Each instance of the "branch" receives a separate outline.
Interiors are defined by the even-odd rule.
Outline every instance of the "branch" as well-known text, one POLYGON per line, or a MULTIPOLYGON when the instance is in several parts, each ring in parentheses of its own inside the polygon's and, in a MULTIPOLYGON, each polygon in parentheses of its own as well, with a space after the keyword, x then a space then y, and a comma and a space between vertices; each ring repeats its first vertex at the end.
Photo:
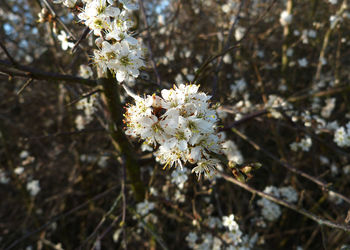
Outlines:
POLYGON ((242 188, 254 194, 256 194, 264 198, 283 206, 295 211, 307 217, 312 220, 316 221, 319 225, 325 225, 329 227, 342 230, 348 232, 350 232, 350 226, 345 225, 332 222, 316 215, 306 210, 295 205, 280 199, 276 197, 253 188, 248 185, 241 182, 223 173, 219 173, 221 177, 230 182, 241 187, 242 188))
POLYGON ((4 44, 0 41, 0 46, 10 61, 12 65, 17 65, 16 61, 15 61, 8 51, 4 44))
POLYGON ((104 197, 111 192, 118 188, 119 185, 115 185, 109 189, 97 195, 81 204, 74 208, 68 211, 54 216, 46 223, 35 230, 31 232, 29 232, 20 238, 11 243, 10 245, 5 248, 5 250, 9 250, 14 248, 16 246, 21 242, 30 237, 40 232, 46 228, 53 223, 76 212, 89 205, 94 201, 96 201, 104 197))
MULTIPOLYGON (((244 0, 241 0, 241 2, 239 6, 238 12, 233 22, 232 23, 227 39, 224 45, 224 51, 228 49, 230 46, 230 42, 232 38, 232 35, 236 25, 238 22, 240 18, 240 13, 244 4, 244 0)), ((212 87, 213 91, 212 94, 215 99, 217 91, 218 85, 218 83, 219 73, 222 68, 223 62, 223 57, 220 57, 218 61, 218 64, 215 70, 214 79, 212 87)))
POLYGON ((341 87, 335 88, 331 88, 327 90, 324 90, 313 93, 311 93, 303 95, 291 97, 286 100, 289 102, 296 102, 304 100, 310 98, 315 97, 319 97, 330 96, 335 94, 342 93, 350 91, 350 86, 348 85, 346 85, 341 87))
POLYGON ((8 74, 12 76, 17 76, 35 79, 40 80, 44 80, 63 81, 69 83, 78 83, 83 84, 89 86, 96 86, 96 81, 75 76, 71 75, 63 75, 58 73, 41 71, 31 67, 19 65, 13 65, 10 61, 0 60, 0 72, 3 72, 8 74))
POLYGON ((123 130, 124 125, 123 122, 123 108, 122 104, 120 100, 120 86, 110 72, 108 72, 108 78, 99 78, 98 83, 102 85, 104 92, 105 102, 108 108, 110 115, 110 127, 109 125, 110 134, 112 138, 112 142, 114 146, 125 158, 125 165, 127 172, 127 176, 130 180, 130 182, 136 201, 139 202, 143 201, 145 196, 145 189, 144 185, 141 180, 140 166, 137 161, 137 156, 135 150, 132 145, 129 141, 123 130))
POLYGON ((237 130, 233 128, 232 127, 232 131, 235 133, 250 144, 257 150, 262 152, 270 158, 278 163, 290 171, 303 177, 313 182, 318 185, 325 191, 330 191, 336 196, 340 198, 350 204, 350 199, 341 194, 334 191, 330 189, 330 184, 327 183, 322 180, 308 174, 290 165, 289 163, 283 162, 271 153, 261 147, 242 133, 237 130))

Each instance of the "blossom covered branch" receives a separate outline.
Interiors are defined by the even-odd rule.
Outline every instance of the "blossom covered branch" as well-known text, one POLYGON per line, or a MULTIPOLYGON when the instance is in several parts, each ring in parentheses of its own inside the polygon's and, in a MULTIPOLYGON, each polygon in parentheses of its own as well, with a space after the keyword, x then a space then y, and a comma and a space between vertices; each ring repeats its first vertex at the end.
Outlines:
POLYGON ((135 105, 129 105, 125 115, 125 120, 127 127, 126 133, 131 136, 136 137, 140 137, 144 141, 144 148, 152 149, 150 146, 157 148, 155 155, 158 161, 166 167, 178 167, 183 168, 184 164, 188 162, 197 165, 191 169, 200 178, 201 174, 208 176, 212 175, 215 168, 219 161, 211 156, 211 152, 218 154, 222 152, 223 134, 216 132, 216 123, 218 119, 215 109, 211 108, 209 101, 211 97, 202 92, 198 92, 199 85, 184 85, 182 84, 169 90, 165 89, 161 90, 161 97, 154 95, 143 98, 129 93, 135 98, 135 105))

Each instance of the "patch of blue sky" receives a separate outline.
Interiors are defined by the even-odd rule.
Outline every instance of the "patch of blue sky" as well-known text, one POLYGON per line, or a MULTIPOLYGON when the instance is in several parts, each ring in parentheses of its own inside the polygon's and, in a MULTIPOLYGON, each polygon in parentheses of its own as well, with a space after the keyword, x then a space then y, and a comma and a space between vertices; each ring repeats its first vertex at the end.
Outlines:
POLYGON ((165 8, 167 8, 169 4, 170 0, 162 0, 159 5, 156 6, 155 9, 158 14, 161 14, 165 8))

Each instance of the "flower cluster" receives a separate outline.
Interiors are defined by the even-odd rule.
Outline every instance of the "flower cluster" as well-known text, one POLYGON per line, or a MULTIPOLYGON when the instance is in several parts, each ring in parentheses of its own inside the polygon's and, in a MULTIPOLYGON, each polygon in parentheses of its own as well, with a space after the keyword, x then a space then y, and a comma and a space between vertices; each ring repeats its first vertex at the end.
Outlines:
POLYGON ((348 122, 346 126, 347 127, 339 127, 335 132, 334 136, 334 140, 339 147, 350 147, 350 122, 348 122))
POLYGON ((311 146, 312 146, 312 139, 308 136, 304 138, 299 142, 294 142, 290 144, 290 146, 291 150, 295 151, 295 152, 299 150, 297 149, 302 149, 300 150, 307 152, 309 151, 311 146))
MULTIPOLYGON (((115 75, 118 82, 122 82, 130 77, 138 77, 140 67, 144 66, 143 57, 143 52, 141 44, 138 40, 131 36, 129 31, 134 25, 131 11, 138 9, 138 5, 130 0, 118 0, 118 8, 114 4, 115 0, 82 0, 85 5, 81 12, 78 16, 81 21, 98 37, 95 42, 98 48, 98 49, 94 51, 94 62, 101 68, 103 72, 107 72, 108 69, 115 75)), ((70 7, 74 6, 76 2, 75 0, 66 1, 58 0, 67 6, 70 7)))
POLYGON ((126 134, 135 137, 140 137, 147 144, 151 146, 158 147, 155 155, 158 161, 166 167, 180 166, 182 168, 184 164, 188 162, 196 165, 192 170, 199 178, 203 173, 208 176, 213 173, 218 162, 218 160, 212 157, 211 153, 221 154, 222 150, 223 135, 216 132, 215 128, 218 118, 215 110, 210 107, 209 100, 211 97, 202 92, 198 92, 199 85, 184 85, 182 84, 169 90, 165 89, 161 91, 161 97, 154 95, 143 98, 130 93, 135 98, 135 105, 129 105, 125 115, 125 120, 127 127, 126 134))
POLYGON ((137 204, 137 209, 136 207, 137 213, 138 213, 142 216, 144 216, 148 214, 149 212, 155 208, 155 204, 153 202, 149 202, 146 200, 143 202, 141 202, 137 204))
POLYGON ((39 181, 37 180, 31 180, 33 181, 29 181, 26 186, 27 190, 30 194, 31 196, 35 196, 40 192, 40 188, 39 181))
POLYGON ((76 124, 78 130, 81 130, 85 128, 85 126, 93 120, 93 114, 95 113, 96 109, 97 108, 93 105, 96 103, 97 98, 97 94, 93 94, 87 98, 85 98, 81 100, 76 104, 76 108, 83 111, 84 112, 84 116, 80 115, 77 116, 75 120, 75 124, 76 124))
POLYGON ((239 250, 248 250, 253 249, 258 239, 257 233, 251 236, 247 235, 243 235, 242 231, 240 230, 239 226, 235 220, 235 216, 232 214, 228 216, 223 216, 221 220, 215 217, 209 217, 208 222, 215 222, 208 225, 211 229, 215 229, 215 236, 210 233, 206 233, 199 235, 195 232, 191 232, 187 235, 186 239, 188 246, 192 249, 216 249, 239 250), (223 231, 223 228, 228 229, 223 231))
MULTIPOLYGON (((282 198, 288 202, 293 203, 297 201, 298 199, 298 194, 293 187, 290 186, 286 187, 278 188, 273 186, 269 186, 264 189, 264 192, 272 195, 278 198, 282 198)), ((262 216, 266 219, 270 221, 274 221, 278 219, 279 218, 281 214, 281 210, 280 206, 273 202, 264 198, 263 198, 259 200, 258 200, 257 204, 262 207, 262 216)))

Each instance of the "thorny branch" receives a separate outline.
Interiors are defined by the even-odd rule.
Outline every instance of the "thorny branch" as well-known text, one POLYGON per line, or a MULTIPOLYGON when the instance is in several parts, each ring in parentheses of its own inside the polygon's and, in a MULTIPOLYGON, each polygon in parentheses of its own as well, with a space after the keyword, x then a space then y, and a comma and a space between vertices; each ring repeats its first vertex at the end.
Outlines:
POLYGON ((272 195, 263 192, 251 187, 250 186, 235 179, 223 173, 219 173, 224 179, 252 193, 260 196, 276 203, 283 206, 295 211, 317 222, 320 226, 325 225, 332 228, 343 230, 347 232, 350 232, 350 226, 345 225, 336 223, 325 219, 318 216, 302 208, 290 203, 280 199, 272 195))

